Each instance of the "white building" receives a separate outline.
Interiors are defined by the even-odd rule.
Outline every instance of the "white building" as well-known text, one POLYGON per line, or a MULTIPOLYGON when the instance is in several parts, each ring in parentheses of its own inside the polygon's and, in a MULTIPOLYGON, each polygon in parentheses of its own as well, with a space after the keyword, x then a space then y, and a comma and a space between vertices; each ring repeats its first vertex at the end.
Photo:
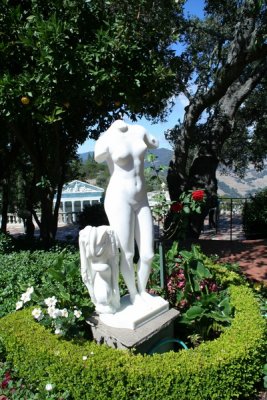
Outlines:
MULTIPOLYGON (((82 181, 74 180, 64 185, 62 191, 60 207, 60 215, 62 212, 62 218, 63 222, 76 221, 76 213, 81 212, 86 205, 90 205, 101 202, 104 193, 104 189, 82 181)), ((56 198, 54 198, 54 203, 55 205, 56 198)))

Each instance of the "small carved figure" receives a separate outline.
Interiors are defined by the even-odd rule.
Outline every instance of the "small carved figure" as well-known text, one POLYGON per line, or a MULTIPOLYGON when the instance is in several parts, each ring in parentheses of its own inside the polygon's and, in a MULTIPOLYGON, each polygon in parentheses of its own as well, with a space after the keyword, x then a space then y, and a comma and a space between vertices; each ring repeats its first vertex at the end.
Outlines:
POLYGON ((95 305, 96 311, 99 313, 115 313, 120 307, 120 299, 118 283, 119 276, 118 257, 118 247, 115 232, 108 226, 104 226, 96 227, 88 226, 79 232, 79 241, 81 265, 81 271, 82 279, 88 290, 92 301, 95 305))

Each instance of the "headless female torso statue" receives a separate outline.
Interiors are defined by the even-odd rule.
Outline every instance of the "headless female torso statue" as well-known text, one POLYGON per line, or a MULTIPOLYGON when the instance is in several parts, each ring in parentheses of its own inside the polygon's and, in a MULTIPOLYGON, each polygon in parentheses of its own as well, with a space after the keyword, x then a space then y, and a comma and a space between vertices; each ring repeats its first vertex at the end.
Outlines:
POLYGON ((158 147, 158 142, 153 136, 149 135, 143 127, 138 125, 129 125, 121 120, 117 120, 111 126, 97 141, 95 147, 95 161, 100 162, 107 161, 111 177, 106 193, 105 202, 105 208, 111 227, 116 233, 118 238, 121 251, 120 269, 130 294, 130 299, 133 305, 141 300, 145 301, 149 301, 153 298, 146 292, 146 286, 151 270, 151 264, 154 253, 153 248, 153 223, 151 213, 148 202, 144 176, 144 159, 147 148, 154 148, 158 147), (134 247, 134 240, 136 240, 140 257, 137 268, 137 279, 136 279, 133 265, 134 247))

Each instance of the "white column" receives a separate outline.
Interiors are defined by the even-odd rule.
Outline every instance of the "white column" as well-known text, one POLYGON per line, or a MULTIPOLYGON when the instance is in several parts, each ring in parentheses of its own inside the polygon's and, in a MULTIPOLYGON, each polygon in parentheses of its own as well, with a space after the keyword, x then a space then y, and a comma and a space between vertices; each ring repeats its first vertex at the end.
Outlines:
POLYGON ((65 224, 66 222, 66 206, 65 202, 66 204, 65 200, 62 200, 62 213, 63 211, 62 220, 65 224))
POLYGON ((71 219, 74 223, 75 221, 75 216, 74 211, 75 213, 74 201, 70 202, 72 203, 72 217, 71 219))

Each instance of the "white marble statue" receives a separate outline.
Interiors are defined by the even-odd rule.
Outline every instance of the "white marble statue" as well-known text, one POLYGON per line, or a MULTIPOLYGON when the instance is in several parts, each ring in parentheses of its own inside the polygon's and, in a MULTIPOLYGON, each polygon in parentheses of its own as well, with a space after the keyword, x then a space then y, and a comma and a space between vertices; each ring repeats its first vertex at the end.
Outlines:
POLYGON ((80 232, 79 242, 80 248, 82 278, 96 307, 100 320, 106 325, 118 328, 136 329, 136 328, 168 310, 170 304, 158 296, 152 296, 145 291, 151 270, 151 263, 154 255, 153 244, 153 224, 152 217, 148 202, 144 174, 144 161, 146 149, 158 147, 158 141, 141 126, 137 125, 130 125, 121 120, 117 120, 98 139, 95 146, 95 161, 100 162, 107 162, 110 173, 110 179, 106 193, 104 206, 111 226, 94 227, 88 226, 80 232), (118 285, 119 273, 120 271, 130 293, 120 299, 118 285), (140 258, 136 270, 133 263, 135 240, 138 246, 140 258))
POLYGON ((94 303, 96 311, 100 313, 114 314, 120 307, 120 299, 118 283, 119 278, 118 255, 118 243, 116 239, 116 235, 110 226, 104 226, 96 227, 88 226, 79 232, 79 241, 81 265, 81 271, 82 279, 88 290, 92 301, 94 303))
POLYGON ((128 289, 130 296, 130 300, 132 304, 152 301, 153 299, 146 291, 146 287, 151 270, 151 263, 154 255, 153 246, 153 223, 151 213, 148 202, 144 174, 144 159, 147 148, 153 149, 158 147, 158 142, 156 138, 151 135, 141 125, 128 125, 122 120, 116 120, 107 131, 103 133, 97 141, 95 147, 95 160, 100 163, 106 161, 110 172, 110 180, 106 193, 104 206, 111 228, 115 231, 119 241, 119 245, 121 253, 120 262, 120 270, 128 289), (134 248, 134 241, 135 239, 139 250, 140 259, 138 263, 136 277, 133 264, 134 248))

